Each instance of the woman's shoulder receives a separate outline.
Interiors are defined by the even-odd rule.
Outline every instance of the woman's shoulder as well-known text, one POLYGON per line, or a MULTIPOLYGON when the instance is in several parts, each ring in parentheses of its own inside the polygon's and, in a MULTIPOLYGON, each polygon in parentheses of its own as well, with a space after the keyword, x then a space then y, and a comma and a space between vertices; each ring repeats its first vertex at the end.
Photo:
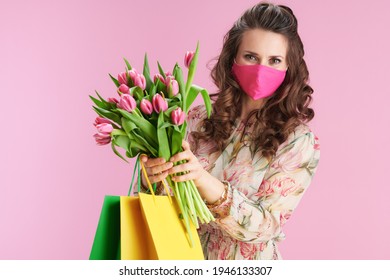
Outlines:
POLYGON ((188 111, 187 118, 187 129, 191 130, 189 131, 194 131, 198 124, 202 122, 201 121, 207 118, 207 112, 206 108, 204 104, 200 104, 193 107, 188 111))
POLYGON ((315 146, 316 149, 319 149, 319 139, 318 137, 309 125, 305 123, 302 123, 296 127, 293 132, 290 133, 285 142, 284 142, 280 145, 278 150, 282 150, 285 146, 294 144, 295 143, 300 142, 304 142, 303 141, 310 144, 311 145, 315 146))
POLYGON ((188 111, 188 117, 186 117, 190 120, 204 118, 207 114, 206 108, 204 104, 200 104, 193 107, 188 111))

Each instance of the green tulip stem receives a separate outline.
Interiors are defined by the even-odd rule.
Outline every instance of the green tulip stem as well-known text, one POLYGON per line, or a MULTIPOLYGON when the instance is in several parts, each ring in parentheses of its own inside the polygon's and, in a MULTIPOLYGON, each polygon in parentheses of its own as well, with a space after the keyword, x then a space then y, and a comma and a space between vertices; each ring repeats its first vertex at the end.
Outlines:
POLYGON ((172 183, 170 176, 169 177, 168 175, 167 180, 170 186, 174 186, 173 191, 174 189, 174 194, 176 198, 176 200, 178 204, 184 220, 185 227, 187 231, 190 243, 191 249, 193 246, 193 240, 192 235, 190 229, 189 220, 188 215, 183 204, 183 200, 181 199, 180 192, 177 182, 172 183))

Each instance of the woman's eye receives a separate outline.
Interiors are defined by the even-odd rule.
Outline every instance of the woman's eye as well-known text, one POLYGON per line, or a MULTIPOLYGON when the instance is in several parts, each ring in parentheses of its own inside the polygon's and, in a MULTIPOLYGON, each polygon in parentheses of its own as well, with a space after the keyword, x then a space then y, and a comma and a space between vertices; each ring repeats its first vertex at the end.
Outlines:
POLYGON ((275 64, 275 60, 277 63, 276 64, 282 63, 281 62, 281 60, 279 59, 272 59, 272 60, 275 64))
POLYGON ((255 61, 256 59, 256 57, 252 55, 247 54, 246 56, 245 54, 245 58, 249 59, 247 60, 255 61))

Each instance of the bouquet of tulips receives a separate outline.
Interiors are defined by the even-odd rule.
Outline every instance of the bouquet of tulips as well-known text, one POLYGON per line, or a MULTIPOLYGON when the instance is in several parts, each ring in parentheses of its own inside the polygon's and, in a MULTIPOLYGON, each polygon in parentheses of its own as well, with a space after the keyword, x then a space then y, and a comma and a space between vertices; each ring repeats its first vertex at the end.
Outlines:
MULTIPOLYGON (((132 158, 146 153, 149 157, 163 157, 167 161, 175 154, 182 151, 182 142, 186 133, 186 116, 191 105, 200 92, 202 96, 209 116, 211 112, 211 102, 208 92, 199 86, 192 84, 198 59, 199 43, 195 52, 187 52, 184 59, 184 63, 188 70, 186 82, 183 78, 183 71, 176 62, 172 72, 165 72, 157 61, 159 73, 155 74, 152 81, 146 53, 144 60, 143 73, 137 72, 125 58, 126 68, 125 72, 119 74, 116 80, 110 73, 109 75, 117 88, 118 97, 111 97, 106 100, 96 91, 98 99, 90 96, 95 105, 93 108, 99 116, 96 119, 94 124, 98 132, 94 135, 97 145, 106 145, 110 143, 115 154, 127 162, 125 158, 119 153, 116 147, 124 148, 127 157, 132 158)), ((173 182, 168 175, 167 181, 175 196, 188 232, 190 219, 198 229, 198 219, 202 222, 207 223, 215 219, 201 198, 193 181, 179 182, 173 182)))

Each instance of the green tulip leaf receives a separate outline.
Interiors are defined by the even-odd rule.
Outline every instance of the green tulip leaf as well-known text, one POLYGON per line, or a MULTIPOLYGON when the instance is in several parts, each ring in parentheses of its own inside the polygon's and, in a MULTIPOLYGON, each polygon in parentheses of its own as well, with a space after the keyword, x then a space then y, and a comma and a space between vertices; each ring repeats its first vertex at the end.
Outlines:
POLYGON ((117 109, 122 115, 123 116, 131 121, 138 126, 149 143, 153 146, 157 146, 157 135, 155 127, 147 120, 144 118, 136 114, 127 112, 127 111, 121 109, 117 109))
POLYGON ((144 95, 143 91, 140 87, 136 86, 131 88, 130 87, 130 91, 133 96, 136 100, 140 100, 139 101, 143 99, 144 95))
POLYGON ((127 71, 126 72, 130 70, 132 70, 132 68, 130 64, 127 60, 126 58, 123 58, 125 62, 127 69, 126 68, 127 71))
POLYGON ((115 154, 123 160, 128 163, 130 163, 116 150, 115 145, 113 140, 111 143, 111 145, 112 149, 115 154))
POLYGON ((179 129, 176 130, 177 126, 176 125, 173 131, 171 141, 172 139, 171 146, 172 144, 171 150, 172 148, 172 155, 174 155, 181 151, 182 143, 183 138, 181 133, 179 129))
POLYGON ((199 50, 199 42, 198 42, 194 56, 189 66, 189 68, 187 78, 185 94, 187 95, 192 85, 193 80, 195 73, 198 60, 199 50))
POLYGON ((117 87, 121 86, 120 85, 119 81, 110 74, 109 75, 110 77, 117 87))
POLYGON ((187 122, 184 122, 181 128, 181 131, 182 139, 187 139, 186 135, 187 131, 187 122))
POLYGON ((164 128, 177 126, 171 123, 165 122, 164 122, 161 127, 158 128, 164 128))
POLYGON ((196 85, 192 85, 190 89, 189 93, 186 100, 186 114, 187 114, 191 105, 194 101, 198 95, 200 92, 201 94, 207 111, 208 117, 210 117, 212 108, 211 100, 209 95, 207 91, 203 88, 196 85))
POLYGON ((156 148, 152 147, 148 141, 142 136, 140 134, 138 128, 137 130, 133 130, 132 133, 134 136, 134 141, 131 142, 136 143, 137 143, 141 146, 145 147, 148 152, 153 155, 157 157, 158 156, 158 152, 156 148))
POLYGON ((121 123, 120 118, 118 115, 110 111, 97 107, 93 106, 93 108, 98 115, 102 117, 107 118, 111 120, 117 124, 119 125, 121 123))
POLYGON ((102 101, 99 100, 95 98, 90 95, 89 96, 90 98, 95 104, 97 106, 100 108, 107 110, 111 109, 111 106, 102 101))
POLYGON ((163 92, 167 92, 167 88, 166 85, 161 82, 160 79, 157 79, 156 85, 156 89, 158 93, 163 92))
MULTIPOLYGON (((159 128, 157 129, 158 141, 159 146, 158 144, 159 149, 158 154, 159 157, 163 157, 168 162, 171 156, 168 138, 167 135, 166 128, 159 128)), ((160 127, 163 125, 164 121, 164 117, 162 112, 160 112, 158 119, 158 127, 160 127)))
POLYGON ((163 69, 162 68, 159 62, 157 62, 158 66, 159 72, 164 78, 165 80, 166 76, 163 69))
POLYGON ((146 82, 146 88, 149 92, 151 86, 153 83, 152 79, 151 81, 150 72, 149 64, 148 60, 147 55, 145 52, 144 63, 143 70, 143 74, 145 78, 146 82))
POLYGON ((177 109, 179 107, 176 105, 173 105, 169 106, 167 110, 164 112, 164 116, 169 119, 171 118, 171 114, 173 110, 177 109))
POLYGON ((185 86, 183 78, 183 73, 180 67, 176 63, 174 70, 174 74, 175 78, 178 83, 179 87, 179 92, 182 93, 175 96, 177 96, 181 99, 183 100, 183 111, 185 111, 186 97, 186 93, 185 86))
POLYGON ((126 132, 120 129, 115 129, 111 132, 111 136, 127 136, 126 132))
POLYGON ((121 119, 122 126, 127 134, 130 134, 130 132, 136 129, 138 129, 137 125, 135 124, 131 121, 123 117, 121 119))
MULTIPOLYGON (((156 93, 156 86, 157 85, 153 84, 150 86, 149 93, 152 98, 156 93)), ((151 99, 150 100, 151 102, 151 99)))

